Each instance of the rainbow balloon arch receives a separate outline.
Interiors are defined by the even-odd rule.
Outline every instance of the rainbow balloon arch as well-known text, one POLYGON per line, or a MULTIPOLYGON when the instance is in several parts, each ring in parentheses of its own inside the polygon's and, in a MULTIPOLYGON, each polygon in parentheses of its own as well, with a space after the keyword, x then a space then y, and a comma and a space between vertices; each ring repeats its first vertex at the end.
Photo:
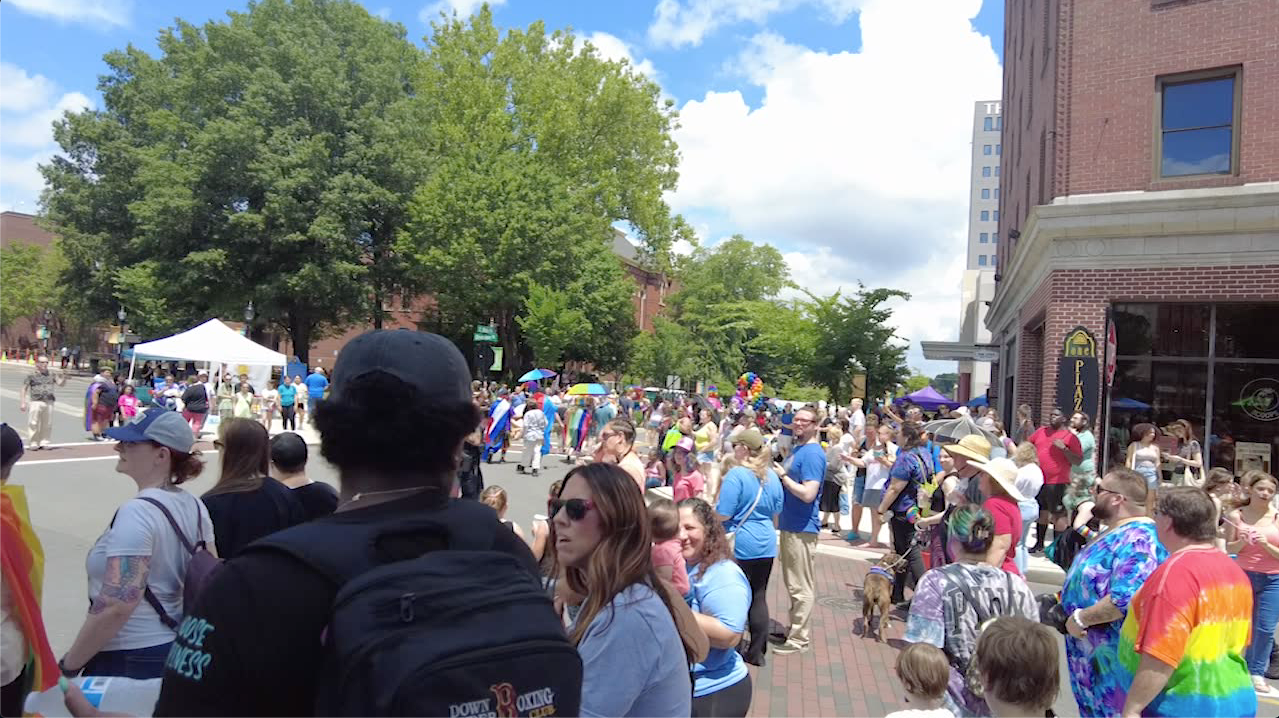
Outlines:
POLYGON ((736 413, 740 413, 748 407, 753 408, 758 411, 763 410, 767 404, 767 398, 763 396, 764 384, 761 378, 753 372, 748 371, 739 376, 736 385, 737 390, 730 403, 732 410, 736 413))

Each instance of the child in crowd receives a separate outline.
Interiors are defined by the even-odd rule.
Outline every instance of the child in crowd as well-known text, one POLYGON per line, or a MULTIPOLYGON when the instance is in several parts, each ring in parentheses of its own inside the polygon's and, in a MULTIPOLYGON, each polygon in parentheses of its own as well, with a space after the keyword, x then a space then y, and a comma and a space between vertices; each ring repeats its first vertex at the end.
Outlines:
POLYGON ((649 458, 645 470, 646 488, 654 488, 659 487, 665 484, 666 467, 662 455, 660 448, 655 447, 650 452, 649 458))
POLYGON ((905 700, 910 708, 891 713, 886 718, 955 718, 949 710, 943 707, 949 675, 949 663, 944 651, 930 644, 914 643, 909 645, 898 654, 895 665, 895 672, 906 693, 905 700))
POLYGON ((990 623, 979 636, 969 671, 976 671, 993 718, 1011 718, 1019 716, 1056 716, 1051 708, 1057 697, 1060 681, 1058 640, 1052 631, 1043 625, 1018 616, 1002 616, 990 623))
POLYGON ((120 414, 125 423, 131 422, 136 417, 140 403, 135 393, 135 387, 131 384, 126 384, 122 389, 122 393, 119 399, 118 405, 120 414))
POLYGON ((525 540, 525 536, 518 524, 505 518, 508 506, 508 495, 504 488, 497 485, 491 485, 483 490, 479 497, 480 501, 493 508, 502 524, 506 526, 517 536, 522 540, 525 540))
POLYGON ((690 584, 679 538, 679 512, 674 502, 667 499, 657 499, 647 507, 653 535, 652 560, 656 574, 667 581, 683 596, 689 594, 690 584))

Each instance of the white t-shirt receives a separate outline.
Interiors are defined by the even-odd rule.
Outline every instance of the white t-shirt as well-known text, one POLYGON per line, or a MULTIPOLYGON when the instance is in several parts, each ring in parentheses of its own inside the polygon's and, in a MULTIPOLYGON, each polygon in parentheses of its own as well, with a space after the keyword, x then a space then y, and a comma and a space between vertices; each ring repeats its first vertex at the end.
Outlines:
MULTIPOLYGON (((199 523, 205 544, 215 551, 215 542, 212 522, 202 501, 181 488, 163 489, 144 489, 119 508, 113 525, 99 537, 89 552, 86 563, 90 601, 100 594, 109 558, 125 556, 151 556, 148 585, 170 617, 181 623, 184 614, 182 594, 185 574, 190 555, 159 508, 138 498, 144 496, 164 503, 189 540, 195 540, 199 523)), ((102 649, 108 651, 151 647, 172 641, 175 633, 163 625, 155 609, 143 598, 123 627, 102 649)))
MULTIPOLYGON (((863 459, 867 464, 866 489, 873 490, 883 490, 887 485, 891 467, 874 460, 873 451, 868 449, 863 454, 863 459)), ((887 456, 891 463, 895 461, 898 450, 896 443, 891 442, 887 443, 887 456)))
POLYGON ((866 419, 864 411, 859 409, 852 412, 850 419, 850 428, 856 431, 861 429, 863 434, 866 423, 866 419))
MULTIPOLYGON (((856 447, 855 441, 851 433, 846 433, 841 436, 839 443, 840 452, 851 456, 855 455, 856 447)), ((847 478, 855 477, 856 467, 848 462, 844 462, 841 469, 841 473, 847 478)))
POLYGON ((1039 465, 1035 463, 1030 463, 1019 468, 1014 482, 1016 487, 1023 497, 1029 500, 1036 498, 1044 483, 1044 475, 1039 465))
POLYGON ((275 389, 266 389, 261 396, 261 405, 264 410, 270 409, 274 409, 278 406, 279 400, 279 392, 275 389))

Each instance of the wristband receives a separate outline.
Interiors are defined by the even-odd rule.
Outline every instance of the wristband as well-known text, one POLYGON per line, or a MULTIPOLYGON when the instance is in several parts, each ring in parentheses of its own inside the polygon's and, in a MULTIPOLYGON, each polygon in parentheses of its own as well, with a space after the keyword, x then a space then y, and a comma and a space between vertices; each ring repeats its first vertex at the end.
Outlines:
POLYGON ((63 677, 70 678, 74 678, 79 676, 83 672, 83 667, 76 669, 70 669, 65 666, 65 658, 58 661, 57 666, 63 677))
POLYGON ((1076 609, 1076 611, 1071 614, 1071 620, 1082 630, 1087 630, 1088 626, 1084 624, 1080 618, 1080 614, 1083 609, 1076 609))
POLYGON ((1076 530, 1086 541, 1092 539, 1096 532, 1092 529, 1087 526, 1088 525, 1083 525, 1076 530))

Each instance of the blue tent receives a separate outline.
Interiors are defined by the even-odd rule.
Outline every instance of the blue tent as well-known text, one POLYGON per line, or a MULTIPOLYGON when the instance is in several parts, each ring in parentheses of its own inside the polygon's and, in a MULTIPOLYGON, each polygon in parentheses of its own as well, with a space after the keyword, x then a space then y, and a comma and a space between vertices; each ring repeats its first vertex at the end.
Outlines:
POLYGON ((984 394, 970 400, 967 404, 968 407, 973 408, 988 406, 989 404, 988 396, 984 394))
POLYGON ((1151 405, 1129 398, 1118 398, 1111 401, 1111 407, 1115 409, 1126 410, 1149 410, 1151 405))

